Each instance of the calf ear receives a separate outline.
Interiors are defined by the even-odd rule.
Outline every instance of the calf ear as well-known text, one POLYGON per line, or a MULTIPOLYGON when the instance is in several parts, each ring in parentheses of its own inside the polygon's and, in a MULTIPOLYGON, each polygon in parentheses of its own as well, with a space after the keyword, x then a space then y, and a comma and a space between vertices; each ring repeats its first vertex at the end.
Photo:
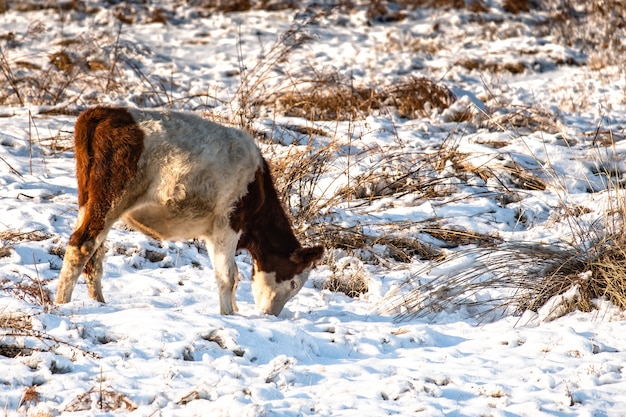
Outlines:
POLYGON ((310 266, 317 261, 322 257, 324 252, 324 248, 320 246, 313 246, 315 247, 302 248, 298 249, 291 254, 290 259, 292 261, 304 269, 310 266))

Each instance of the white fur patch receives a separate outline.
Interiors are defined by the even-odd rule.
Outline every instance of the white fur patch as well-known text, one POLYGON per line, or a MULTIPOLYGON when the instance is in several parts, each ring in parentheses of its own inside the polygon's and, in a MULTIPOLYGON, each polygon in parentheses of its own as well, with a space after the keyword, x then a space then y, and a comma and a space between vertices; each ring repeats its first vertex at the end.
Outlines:
POLYGON ((254 277, 251 285, 256 307, 263 314, 279 315, 286 303, 300 291, 307 279, 310 272, 309 267, 302 272, 291 279, 277 283, 275 272, 266 272, 257 270, 256 261, 254 264, 254 277))
POLYGON ((151 110, 128 109, 145 136, 143 152, 140 159, 138 176, 152 179, 147 190, 126 215, 148 227, 152 233, 165 240, 185 239, 204 237, 211 239, 215 229, 226 223, 235 204, 247 191, 248 184, 254 180, 254 176, 262 163, 262 157, 252 137, 243 131, 216 124, 191 113, 151 110))

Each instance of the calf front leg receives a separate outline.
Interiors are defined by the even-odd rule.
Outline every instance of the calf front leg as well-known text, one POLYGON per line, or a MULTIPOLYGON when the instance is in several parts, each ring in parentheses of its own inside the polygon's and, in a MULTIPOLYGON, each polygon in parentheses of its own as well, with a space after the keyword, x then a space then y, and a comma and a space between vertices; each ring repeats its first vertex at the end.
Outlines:
POLYGON ((220 302, 220 314, 225 315, 231 315, 238 310, 236 303, 236 290, 238 282, 238 269, 234 257, 236 251, 239 235, 230 228, 227 228, 215 234, 212 239, 205 242, 212 261, 215 272, 216 283, 218 287, 220 302))

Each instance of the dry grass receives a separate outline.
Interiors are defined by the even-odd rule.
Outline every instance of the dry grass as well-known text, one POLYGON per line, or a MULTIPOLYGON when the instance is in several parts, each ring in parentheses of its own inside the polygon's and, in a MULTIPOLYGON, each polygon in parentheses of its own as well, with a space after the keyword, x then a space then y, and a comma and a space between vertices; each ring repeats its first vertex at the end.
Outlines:
POLYGON ((10 242, 37 241, 41 241, 49 239, 55 236, 41 230, 23 231, 7 230, 0 233, 0 240, 6 242, 10 242))
POLYGON ((289 9, 293 9, 298 7, 298 2, 294 0, 193 0, 188 1, 189 5, 197 8, 201 15, 206 15, 212 13, 219 12, 224 13, 243 12, 251 10, 262 10, 273 11, 289 9))
POLYGON ((346 257, 337 262, 333 262, 331 267, 332 275, 324 281, 321 288, 327 290, 334 292, 341 292, 352 298, 358 298, 362 295, 368 293, 368 284, 369 274, 361 261, 355 258, 348 258, 346 257))
POLYGON ((30 386, 24 388, 22 395, 17 408, 19 409, 23 406, 27 407, 36 406, 41 400, 41 395, 37 390, 35 386, 30 386))
MULTIPOLYGON (((25 275, 18 280, 5 277, 0 278, 0 291, 12 295, 12 296, 40 306, 48 306, 52 304, 52 296, 49 290, 45 288, 46 280, 42 280, 38 277, 33 278, 25 275)), ((19 231, 9 230, 0 233, 0 258, 10 256, 12 252, 14 245, 21 242, 30 241, 30 242, 48 240, 54 236, 40 230, 28 231, 19 231)))
POLYGON ((52 294, 44 285, 50 280, 41 280, 38 278, 22 277, 22 280, 17 281, 7 278, 0 278, 0 293, 5 293, 17 298, 24 300, 30 303, 42 306, 48 306, 52 305, 52 294))
MULTIPOLYGON (((123 31, 126 24, 138 24, 139 18, 151 21, 166 21, 170 15, 161 9, 147 10, 136 10, 147 6, 132 2, 113 6, 112 11, 119 21, 116 29, 91 33, 86 32, 76 37, 67 37, 60 35, 52 50, 25 59, 19 44, 13 44, 13 39, 7 39, 0 47, 0 79, 8 87, 0 91, 0 104, 10 106, 25 106, 30 105, 45 106, 40 113, 55 114, 77 114, 83 106, 98 104, 103 96, 130 95, 137 105, 148 107, 174 105, 209 95, 204 93, 174 98, 171 93, 175 88, 172 80, 153 74, 145 74, 140 63, 142 58, 153 53, 146 48, 124 40, 123 31), (133 72, 135 77, 128 77, 128 72, 133 72), (40 65, 44 60, 46 65, 40 65)), ((35 22, 20 42, 36 43, 47 27, 35 22)))
POLYGON ((17 313, 8 313, 0 312, 0 356, 12 358, 20 356, 27 356, 32 354, 32 349, 24 347, 24 345, 7 336, 9 334, 22 331, 27 332, 32 330, 32 317, 28 315, 17 313))
POLYGON ((315 79, 308 82, 302 81, 264 101, 263 105, 272 105, 286 116, 301 117, 308 120, 319 121, 355 120, 362 119, 376 111, 394 107, 401 117, 412 119, 431 116, 434 111, 441 111, 449 107, 457 99, 448 88, 427 78, 413 76, 400 80, 393 84, 379 87, 360 85, 338 73, 317 74, 315 79))
POLYGON ((89 392, 79 395, 64 408, 63 412, 74 412, 91 410, 95 408, 101 411, 109 413, 115 411, 132 411, 137 408, 131 400, 126 395, 109 388, 93 387, 89 392))
POLYGON ((237 110, 237 118, 236 123, 242 128, 251 128, 259 107, 269 104, 268 97, 275 97, 284 86, 282 81, 284 77, 282 67, 288 62, 290 54, 295 50, 300 48, 312 39, 308 32, 308 28, 316 24, 323 18, 332 12, 333 7, 325 7, 320 10, 308 10, 310 13, 304 13, 295 18, 289 29, 279 35, 277 40, 265 50, 262 58, 258 59, 255 65, 249 68, 243 61, 242 43, 238 43, 238 52, 240 63, 240 81, 239 86, 231 102, 237 110))
POLYGON ((623 39, 626 28, 625 18, 626 14, 626 3, 622 0, 594 0, 583 2, 578 2, 574 0, 554 0, 540 4, 540 8, 548 14, 548 22, 543 23, 544 27, 549 27, 551 34, 557 42, 570 47, 580 46, 581 52, 589 54, 593 59, 593 67, 597 70, 609 65, 623 65, 623 55, 626 49, 623 39))
POLYGON ((331 208, 340 203, 343 199, 341 195, 327 196, 318 184, 323 177, 333 169, 328 163, 337 149, 337 145, 331 143, 326 146, 321 146, 317 148, 309 147, 302 149, 290 148, 287 154, 279 154, 271 159, 271 167, 281 201, 285 203, 289 211, 294 218, 296 229, 303 229, 308 219, 313 219, 323 215, 331 208))
MULTIPOLYGON (((361 118, 373 109, 379 109, 382 105, 373 89, 366 87, 355 87, 343 83, 333 77, 328 77, 314 87, 297 87, 292 91, 285 92, 276 99, 277 108, 286 116, 295 117, 302 117, 308 120, 322 121, 351 120, 361 118)), ((264 104, 272 104, 267 102, 264 104)))
POLYGON ((314 234, 321 244, 328 248, 338 249, 367 260, 373 263, 380 262, 381 258, 394 260, 398 262, 410 262, 415 259, 430 260, 441 258, 441 250, 437 247, 421 241, 416 237, 412 238, 402 231, 414 226, 405 223, 396 225, 390 224, 377 225, 380 231, 378 235, 367 233, 360 227, 341 227, 336 225, 319 223, 313 226, 314 234), (385 250, 373 249, 378 246, 383 246, 385 250))
MULTIPOLYGON (((504 242, 497 239, 474 240, 470 245, 430 264, 406 282, 396 295, 390 296, 383 308, 400 313, 397 318, 402 319, 464 309, 483 320, 492 320, 508 314, 520 314, 527 310, 538 311, 541 319, 550 320, 574 310, 590 311, 596 308, 598 299, 605 299, 621 309, 626 309, 626 236, 623 225, 626 216, 626 205, 623 199, 623 175, 618 166, 612 166, 610 161, 597 161, 597 174, 605 178, 606 188, 612 206, 595 221, 589 224, 589 208, 569 205, 566 195, 551 216, 569 226, 572 235, 552 244, 544 243, 504 242), (495 293, 501 294, 501 298, 492 298, 495 293)), ((512 160, 493 168, 482 167, 473 173, 483 179, 496 178, 509 191, 542 191, 551 187, 559 189, 558 179, 537 160, 537 169, 528 169, 512 160)), ((520 131, 556 131, 558 123, 551 115, 532 109, 515 109, 495 125, 505 131, 521 135, 520 131)), ((471 161, 451 147, 451 156, 439 159, 454 167, 457 172, 465 170, 473 172, 471 161)), ((598 143, 599 146, 612 145, 614 140, 606 144, 598 143)), ((493 147, 507 146, 506 142, 493 147)))
POLYGON ((550 320, 575 310, 590 311, 596 308, 596 299, 606 299, 622 310, 626 309, 626 235, 623 231, 602 235, 597 230, 598 238, 580 245, 550 245, 542 243, 504 243, 494 247, 474 247, 456 252, 442 261, 430 265, 404 284, 401 294, 390 296, 384 307, 392 311, 401 311, 398 318, 405 319, 464 308, 481 319, 492 320, 508 314, 520 314, 526 310, 537 311, 543 310, 540 317, 550 320), (427 280, 419 278, 430 270, 440 269, 450 271, 427 280), (499 300, 488 296, 492 290, 497 290, 504 295, 499 300), (463 268, 453 268, 455 264, 468 262, 463 268))
MULTIPOLYGON (((58 49, 47 54, 48 65, 42 67, 31 62, 24 60, 19 48, 0 48, 0 73, 10 88, 0 91, 0 103, 7 105, 41 105, 54 106, 63 103, 66 107, 80 99, 80 93, 86 90, 99 87, 102 91, 106 90, 102 80, 108 78, 110 65, 107 53, 110 49, 106 43, 107 39, 105 35, 97 39, 86 36, 82 38, 62 39, 58 43, 58 49)), ((29 35, 35 39, 39 36, 36 32, 29 35)))
MULTIPOLYGON (((444 146, 438 151, 429 153, 414 151, 409 152, 401 146, 384 149, 374 148, 367 149, 351 156, 353 165, 366 165, 366 169, 358 175, 350 175, 350 167, 339 170, 329 162, 337 159, 345 148, 332 141, 327 146, 290 148, 288 153, 272 158, 272 165, 277 187, 294 219, 294 226, 303 239, 313 238, 332 252, 340 251, 370 263, 388 266, 390 262, 411 262, 416 259, 427 260, 438 260, 442 258, 442 248, 452 248, 464 245, 475 244, 494 246, 500 239, 496 236, 489 236, 440 224, 435 221, 417 222, 385 223, 367 222, 362 225, 349 227, 336 225, 333 219, 338 208, 349 207, 353 210, 365 210, 377 200, 391 198, 395 201, 409 194, 415 205, 421 201, 454 198, 454 190, 446 184, 451 181, 461 184, 476 176, 483 179, 496 175, 491 170, 471 165, 471 156, 457 151, 453 146, 444 146), (340 183, 347 181, 346 185, 338 186, 322 181, 330 176, 340 183), (428 242, 438 241, 437 245, 428 242)), ((332 255, 326 261, 332 265, 332 255)), ((535 178, 528 174, 526 181, 535 178)), ((340 287, 338 280, 333 286, 340 287)))
POLYGON ((397 108, 399 114, 403 117, 410 119, 421 117, 428 117, 435 110, 441 111, 447 108, 456 101, 456 98, 448 88, 438 83, 432 81, 424 77, 417 77, 413 76, 399 82, 389 87, 386 93, 386 100, 392 105, 397 108))
POLYGON ((412 10, 422 8, 445 9, 443 10, 458 9, 466 9, 475 13, 480 13, 489 11, 484 1, 480 0, 398 0, 392 1, 382 0, 366 1, 367 9, 367 16, 372 20, 382 22, 394 21, 401 20, 406 17, 406 10, 412 10))
POLYGON ((531 243, 507 243, 496 248, 474 247, 459 251, 443 260, 415 273, 414 277, 406 282, 398 295, 389 296, 384 308, 400 313, 397 318, 404 319, 466 308, 476 315, 482 317, 497 314, 503 315, 517 312, 524 308, 533 306, 533 302, 538 301, 537 294, 533 294, 540 276, 550 276, 557 273, 566 274, 577 269, 574 253, 567 249, 531 243), (502 299, 486 298, 479 295, 490 289, 494 289, 506 294, 502 299), (451 271, 427 280, 420 277, 430 269, 451 271), (450 268, 456 264, 464 264, 462 268, 450 268), (523 305, 518 303, 523 300, 523 305))
MULTIPOLYGON (((443 1, 429 0, 397 0, 393 1, 381 0, 366 1, 352 0, 342 0, 337 3, 343 13, 354 12, 358 9, 365 9, 367 18, 374 22, 391 22, 406 19, 406 11, 425 7, 442 9, 463 8, 476 13, 481 12, 487 12, 487 8, 482 0, 447 0, 443 1)), ((199 14, 203 16, 217 12, 228 13, 252 10, 263 10, 272 11, 290 9, 296 9, 300 6, 299 2, 292 0, 236 0, 232 1, 226 0, 193 0, 188 2, 192 7, 196 7, 199 14)), ((325 7, 317 4, 308 7, 325 7)))
POLYGON ((531 11, 531 6, 534 6, 535 1, 527 0, 504 0, 503 5, 502 3, 503 10, 509 13, 517 14, 531 11))
MULTIPOLYGON (((64 345, 76 351, 93 356, 94 355, 75 345, 59 339, 44 332, 33 328, 34 315, 20 312, 0 311, 0 355, 8 357, 28 356, 37 351, 54 351, 58 345, 64 345)), ((33 306, 41 306, 44 310, 52 305, 52 293, 43 285, 47 282, 38 278, 31 278, 23 275, 20 279, 0 278, 0 293, 4 293, 13 298, 21 300, 33 306)))
POLYGON ((518 74, 523 73, 526 69, 526 65, 522 62, 512 61, 514 62, 503 62, 486 60, 482 58, 465 58, 456 62, 455 64, 463 67, 468 70, 472 71, 498 73, 507 72, 513 74, 518 74))
MULTIPOLYGON (((76 344, 70 343, 50 335, 43 331, 37 330, 33 328, 33 322, 36 318, 35 314, 15 313, 4 311, 0 311, 0 355, 11 358, 31 355, 34 352, 54 352, 61 345, 70 349, 74 352, 97 358, 97 355, 82 348, 76 344)), ((52 369, 53 372, 64 372, 62 371, 52 369)), ((18 294, 16 297, 21 298, 18 294)))
POLYGON ((413 194, 423 198, 437 197, 443 195, 436 187, 447 179, 439 174, 449 158, 454 157, 442 150, 432 153, 426 153, 418 151, 409 151, 401 147, 397 148, 372 150, 367 156, 374 160, 369 165, 368 170, 358 175, 352 177, 352 182, 341 190, 349 199, 360 200, 370 202, 381 198, 394 196, 399 197, 409 194, 413 194))
MULTIPOLYGON (((23 273, 14 277, 6 276, 0 278, 0 293, 17 300, 20 300, 26 304, 32 306, 33 313, 5 311, 0 311, 0 355, 13 358, 30 355, 34 352, 54 352, 59 345, 69 347, 72 351, 96 357, 90 352, 86 351, 79 346, 57 338, 48 334, 44 331, 37 329, 32 322, 37 319, 37 311, 47 311, 52 305, 52 294, 46 285, 49 280, 40 278, 36 270, 33 277, 23 273)), ((18 231, 8 230, 0 233, 0 242, 4 245, 3 250, 10 254, 11 248, 24 242, 32 242, 50 240, 53 236, 39 230, 29 231, 18 231)), ((63 372, 56 370, 52 369, 53 372, 63 372)))
POLYGON ((482 120, 479 120, 480 126, 493 131, 515 132, 518 136, 538 131, 554 134, 562 131, 562 123, 559 117, 549 110, 540 107, 520 106, 498 106, 497 108, 481 115, 482 120))

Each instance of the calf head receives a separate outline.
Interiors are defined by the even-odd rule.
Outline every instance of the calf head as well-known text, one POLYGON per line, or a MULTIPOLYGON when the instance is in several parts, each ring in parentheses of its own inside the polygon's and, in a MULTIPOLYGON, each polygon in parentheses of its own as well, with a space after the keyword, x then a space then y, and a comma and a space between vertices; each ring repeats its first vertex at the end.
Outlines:
POLYGON ((304 285, 315 262, 323 256, 324 249, 318 245, 314 247, 297 249, 287 257, 279 255, 272 255, 262 264, 255 260, 252 279, 252 290, 257 309, 264 314, 278 315, 289 300, 297 294, 304 285))

